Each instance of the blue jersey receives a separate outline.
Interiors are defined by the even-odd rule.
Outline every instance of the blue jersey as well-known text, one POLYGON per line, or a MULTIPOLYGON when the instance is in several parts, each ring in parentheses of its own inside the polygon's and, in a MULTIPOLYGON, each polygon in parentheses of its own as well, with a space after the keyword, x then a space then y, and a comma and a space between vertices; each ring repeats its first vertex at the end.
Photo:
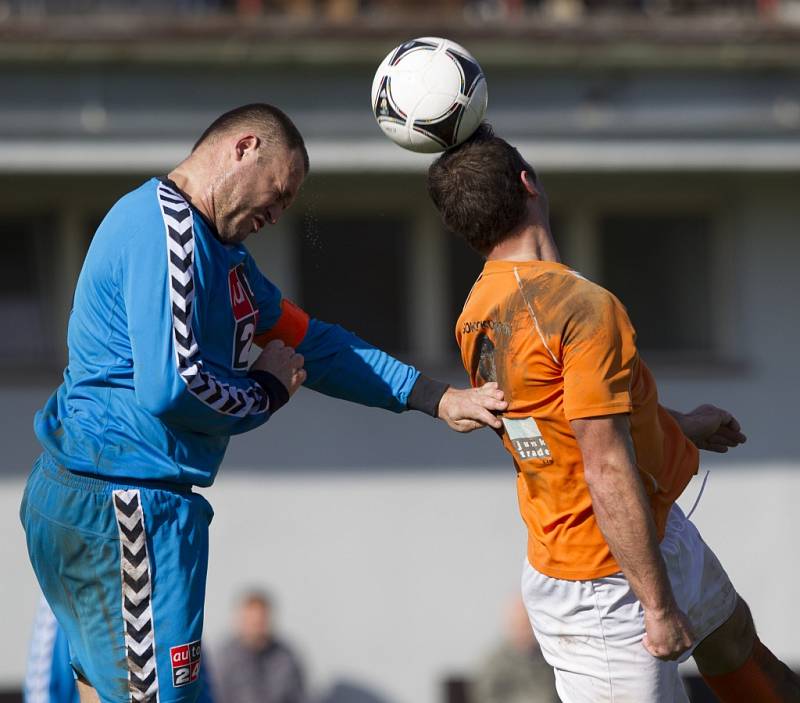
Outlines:
MULTIPOLYGON (((72 470, 111 479, 155 480, 204 486, 212 484, 231 435, 254 429, 267 421, 276 406, 267 389, 247 374, 255 337, 278 326, 285 307, 279 290, 261 273, 244 245, 223 243, 206 220, 170 182, 152 179, 117 202, 97 229, 79 277, 68 332, 69 360, 62 384, 35 417, 35 432, 41 443, 58 463, 72 470)), ((306 386, 329 395, 398 412, 404 410, 419 373, 342 328, 312 319, 294 343, 305 358, 306 386)))

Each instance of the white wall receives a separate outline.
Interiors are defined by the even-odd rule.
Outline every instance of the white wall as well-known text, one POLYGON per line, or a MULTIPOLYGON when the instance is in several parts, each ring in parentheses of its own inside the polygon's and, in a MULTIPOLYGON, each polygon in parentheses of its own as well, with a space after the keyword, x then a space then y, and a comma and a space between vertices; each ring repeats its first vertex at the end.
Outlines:
MULTIPOLYGON (((227 628, 231 601, 240 588, 252 584, 269 586, 279 600, 279 625, 306 660, 314 687, 321 692, 336 680, 347 679, 371 689, 391 703, 439 703, 443 676, 467 671, 500 634, 503 606, 516 591, 525 542, 517 512, 513 473, 508 465, 485 470, 404 472, 329 472, 294 470, 290 473, 237 472, 223 477, 206 494, 215 506, 205 639, 212 649, 222 641, 227 628)), ((800 560, 796 547, 796 497, 800 492, 800 464, 747 465, 715 469, 694 517, 707 541, 721 558, 740 592, 750 602, 763 640, 789 662, 800 665, 800 614, 795 606, 800 560)), ((23 481, 16 479, 0 482, 1 617, 7 637, 0 639, 0 687, 17 685, 22 676, 28 632, 37 595, 16 514, 23 481)), ((684 505, 691 505, 700 484, 696 478, 687 490, 684 505)))

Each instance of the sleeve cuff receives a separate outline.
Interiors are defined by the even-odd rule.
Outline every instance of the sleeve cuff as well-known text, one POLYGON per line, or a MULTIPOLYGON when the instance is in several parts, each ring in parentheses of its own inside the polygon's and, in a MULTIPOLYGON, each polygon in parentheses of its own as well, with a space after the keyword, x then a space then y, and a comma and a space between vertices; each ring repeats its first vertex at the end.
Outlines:
POLYGON ((449 384, 444 383, 420 374, 411 390, 408 397, 407 404, 408 409, 415 410, 425 413, 433 417, 438 417, 438 408, 440 400, 449 387, 449 384))
POLYGON ((269 409, 271 414, 275 412, 288 402, 290 396, 288 391, 281 381, 275 375, 263 370, 251 370, 248 375, 253 380, 259 384, 268 397, 269 401, 269 409))
POLYGON ((607 415, 632 413, 633 407, 632 403, 628 401, 612 403, 604 405, 581 408, 577 408, 565 409, 565 418, 569 421, 577 419, 585 419, 607 415))

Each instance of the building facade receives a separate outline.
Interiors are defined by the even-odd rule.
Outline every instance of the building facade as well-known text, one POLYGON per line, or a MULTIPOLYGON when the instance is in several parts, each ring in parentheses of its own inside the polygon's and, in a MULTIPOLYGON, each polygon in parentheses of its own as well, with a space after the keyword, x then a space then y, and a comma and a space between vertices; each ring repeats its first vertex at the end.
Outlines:
MULTIPOLYGON (((150 176, 167 173, 218 113, 247 102, 273 102, 294 118, 307 140, 312 172, 298 201, 280 222, 247 242, 266 274, 313 315, 341 324, 436 375, 463 383, 453 336, 453 323, 482 262, 441 225, 424 189, 428 157, 404 152, 382 137, 370 113, 369 92, 374 67, 391 47, 410 36, 441 33, 466 45, 483 64, 489 87, 488 120, 534 164, 550 195, 554 232, 565 262, 614 291, 629 308, 644 356, 656 373, 665 403, 684 410, 706 401, 730 408, 739 418, 750 441, 730 456, 708 458, 713 474, 695 517, 755 612, 762 636, 789 660, 800 664, 791 586, 800 571, 793 543, 793 497, 800 486, 800 455, 793 429, 798 373, 800 276, 800 43, 791 27, 749 23, 695 27, 691 22, 638 23, 487 27, 462 24, 313 28, 229 20, 196 24, 157 18, 135 24, 25 22, 0 25, 0 319, 0 395, 5 401, 0 468, 1 563, 13 565, 0 582, 3 621, 25 634, 37 596, 15 514, 26 472, 37 451, 31 428, 32 414, 59 380, 72 290, 94 228, 115 199, 150 176)), ((392 416, 302 393, 263 430, 234 441, 216 486, 206 492, 217 509, 209 586, 208 640, 220 640, 232 595, 243 585, 266 582, 277 594, 285 627, 306 656, 317 689, 348 681, 395 703, 434 703, 446 676, 466 672, 499 631, 504 599, 515 590, 525 541, 516 512, 513 472, 494 436, 455 437, 425 418, 392 416)), ((22 677, 25 643, 0 641, 0 687, 16 686, 22 677)))

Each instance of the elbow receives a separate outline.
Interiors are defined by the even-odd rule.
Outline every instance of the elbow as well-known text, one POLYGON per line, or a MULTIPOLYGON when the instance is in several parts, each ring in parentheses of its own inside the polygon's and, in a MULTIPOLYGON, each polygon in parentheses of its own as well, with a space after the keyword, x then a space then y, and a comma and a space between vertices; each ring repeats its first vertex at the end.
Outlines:
POLYGON ((619 466, 612 461, 607 459, 600 459, 589 461, 584 463, 584 478, 587 484, 590 489, 596 488, 605 485, 610 481, 619 473, 619 466))
POLYGON ((136 387, 136 396, 138 404, 151 415, 161 420, 165 419, 176 409, 180 397, 180 393, 166 393, 164 388, 141 389, 136 387))
POLYGON ((151 415, 160 420, 164 419, 169 415, 171 410, 174 408, 174 404, 166 402, 162 399, 150 398, 139 398, 139 405, 151 415))

